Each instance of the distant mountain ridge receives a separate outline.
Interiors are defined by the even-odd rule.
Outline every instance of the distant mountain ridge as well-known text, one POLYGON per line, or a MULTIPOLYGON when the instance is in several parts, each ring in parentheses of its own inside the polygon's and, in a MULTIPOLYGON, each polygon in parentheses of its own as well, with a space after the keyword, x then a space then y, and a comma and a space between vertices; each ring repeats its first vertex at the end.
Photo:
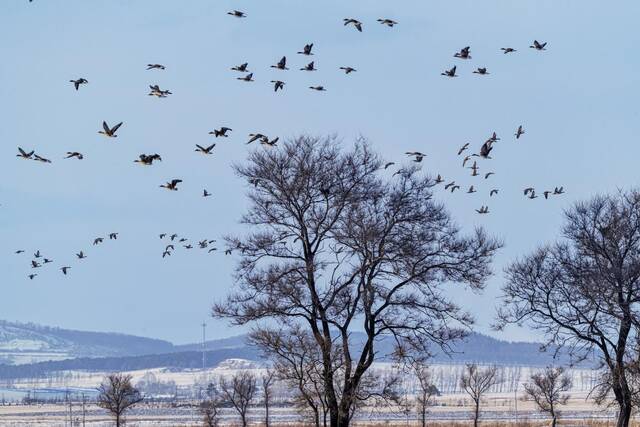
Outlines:
POLYGON ((116 333, 94 332, 71 330, 28 323, 13 322, 0 320, 0 364, 20 364, 51 360, 60 360, 81 357, 87 357, 128 356, 171 352, 175 350, 172 343, 163 340, 116 333))

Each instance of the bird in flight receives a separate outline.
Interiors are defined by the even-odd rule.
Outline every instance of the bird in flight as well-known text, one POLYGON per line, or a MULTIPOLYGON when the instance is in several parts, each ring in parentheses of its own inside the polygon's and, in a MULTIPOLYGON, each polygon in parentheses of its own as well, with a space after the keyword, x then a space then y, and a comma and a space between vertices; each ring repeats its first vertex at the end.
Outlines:
POLYGON ((560 187, 555 187, 554 190, 553 194, 555 195, 559 195, 564 194, 564 190, 562 186, 560 187))
POLYGON ((177 191, 178 189, 177 185, 183 181, 179 179, 174 179, 171 181, 159 186, 168 190, 177 191))
POLYGON ((89 83, 87 82, 89 81, 84 78, 80 78, 75 80, 70 80, 69 82, 73 83, 76 91, 79 89, 80 85, 85 84, 89 83))
POLYGON ((490 197, 494 196, 492 195, 497 195, 499 191, 498 189, 492 189, 490 192, 490 197))
POLYGON ((493 172, 486 172, 484 178, 487 179, 490 177, 490 176, 496 174, 493 172))
POLYGON ((15 254, 20 254, 26 252, 23 250, 17 250, 16 249, 15 254))
POLYGON ((279 137, 274 138, 276 139, 270 140, 266 136, 264 139, 263 137, 260 141, 261 144, 266 145, 272 147, 276 146, 279 139, 279 137))
POLYGON ((350 25, 351 24, 360 32, 362 32, 362 23, 356 19, 352 18, 344 18, 343 20, 344 26, 350 25))
POLYGON ((48 159, 38 155, 39 154, 34 154, 34 156, 33 160, 38 161, 44 163, 51 163, 51 160, 48 159))
POLYGON ((253 133, 249 134, 249 136, 250 140, 246 143, 249 144, 258 140, 262 140, 266 138, 268 141, 268 137, 263 134, 259 133, 253 133))
POLYGON ((473 73, 481 75, 486 75, 490 74, 487 70, 487 68, 483 67, 478 67, 473 73))
POLYGON ((454 66, 452 68, 441 73, 441 75, 449 77, 457 77, 456 73, 455 75, 456 69, 458 67, 454 66))
POLYGON ((517 130, 515 134, 516 139, 519 139, 525 132, 522 125, 520 125, 517 130))
POLYGON ((340 67, 338 68, 342 70, 346 73, 344 74, 349 74, 353 72, 357 71, 357 70, 351 67, 347 66, 345 67, 340 67))
POLYGON ((314 67, 314 61, 312 61, 305 66, 299 69, 302 71, 314 71, 318 70, 314 67))
POLYGON ((238 81, 239 80, 250 82, 252 82, 255 81, 251 78, 253 77, 253 73, 250 73, 242 77, 237 77, 238 81))
POLYGON ((460 155, 469 147, 469 143, 466 143, 459 149, 457 154, 460 155))
POLYGON ((203 197, 210 197, 212 194, 207 191, 205 188, 203 191, 203 197))
POLYGON ((286 56, 283 56, 275 65, 271 65, 271 68, 275 68, 281 70, 288 70, 288 68, 286 66, 286 56))
POLYGON ((157 84, 155 85, 151 85, 149 86, 151 90, 149 94, 147 95, 151 96, 155 96, 159 98, 164 98, 173 93, 168 90, 161 90, 159 86, 157 84))
POLYGON ((456 52, 454 55, 454 57, 462 59, 471 59, 470 52, 470 46, 467 46, 460 50, 460 52, 456 52))
POLYGON ((94 246, 99 244, 103 242, 104 239, 101 237, 99 237, 94 239, 93 244, 94 246))
POLYGON ((26 152, 20 147, 18 147, 19 154, 16 155, 16 157, 20 157, 26 159, 32 159, 32 157, 35 152, 34 150, 30 151, 31 152, 26 152))
POLYGON ((67 275, 68 270, 72 268, 68 266, 64 266, 66 267, 61 267, 60 269, 64 275, 67 275))
POLYGON ((74 158, 78 158, 76 159, 81 160, 84 158, 83 154, 82 154, 78 152, 68 152, 67 151, 65 159, 74 158))
POLYGON ((213 129, 215 130, 208 133, 211 134, 215 136, 216 138, 219 137, 228 137, 227 133, 228 131, 232 131, 232 129, 227 127, 222 127, 219 129, 213 129))
POLYGON ((434 184, 440 184, 440 183, 444 182, 444 181, 443 177, 439 174, 438 174, 434 182, 436 183, 434 184))
POLYGON ((530 48, 533 48, 540 51, 542 50, 546 50, 545 48, 547 44, 547 42, 541 43, 536 40, 535 39, 532 45, 530 45, 530 48))
POLYGON ((391 166, 396 164, 394 163, 396 162, 389 162, 384 165, 384 169, 386 169, 391 166))
POLYGON ((488 214, 489 212, 488 206, 481 206, 481 208, 480 209, 476 209, 476 212, 480 214, 488 214))
POLYGON ((138 159, 134 160, 134 163, 139 163, 139 164, 147 166, 152 165, 154 160, 162 161, 161 155, 157 154, 153 154, 149 155, 145 154, 140 154, 138 159))
POLYGON ((505 54, 516 52, 517 50, 510 47, 504 47, 500 49, 503 51, 504 55, 505 54))
POLYGON ((39 274, 33 273, 35 274, 29 274, 28 276, 30 280, 32 280, 39 274))
POLYGON ((232 10, 234 11, 227 12, 227 14, 238 18, 244 18, 247 16, 244 12, 236 10, 232 10))
POLYGON ((395 21, 387 18, 381 18, 376 21, 383 25, 387 25, 389 27, 393 27, 393 26, 398 24, 399 23, 395 21))
POLYGON ((473 185, 471 185, 467 192, 467 193, 471 194, 476 192, 476 191, 473 185))
POLYGON ((197 147, 194 151, 199 152, 203 154, 208 155, 212 154, 212 150, 216 145, 215 143, 207 147, 204 147, 198 144, 196 144, 196 148, 197 147))
POLYGON ((486 159, 490 159, 489 155, 493 148, 491 140, 487 140, 482 146, 480 152, 480 157, 482 157, 486 159))
POLYGON ((117 237, 119 233, 111 232, 113 233, 109 233, 109 239, 112 240, 117 240, 117 237))
POLYGON ((309 55, 313 55, 312 51, 313 45, 313 43, 311 43, 305 45, 302 51, 297 52, 298 54, 309 55))
POLYGON ((34 257, 37 258, 41 258, 42 256, 39 250, 38 250, 34 253, 34 257))
POLYGON ((248 72, 248 63, 243 63, 243 64, 236 66, 232 67, 231 70, 241 72, 248 72))
POLYGON ((147 70, 148 70, 154 69, 165 70, 165 66, 161 64, 147 64, 147 70))
POLYGON ((123 123, 121 122, 111 128, 108 125, 104 120, 103 123, 103 130, 97 132, 104 135, 108 137, 116 137, 119 136, 115 134, 118 129, 120 128, 123 123))
POLYGON ((274 85, 274 91, 276 92, 279 90, 283 90, 285 83, 285 82, 278 80, 271 80, 271 84, 272 82, 274 85))
POLYGON ((426 155, 426 154, 419 152, 415 151, 417 152, 406 152, 404 153, 410 157, 414 157, 413 161, 416 162, 421 162, 426 155))
POLYGON ((76 254, 76 255, 78 259, 82 259, 86 258, 86 255, 82 252, 84 251, 80 251, 80 252, 76 254))
POLYGON ((309 88, 316 91, 325 91, 327 90, 323 87, 325 86, 318 85, 320 86, 310 86, 309 88))

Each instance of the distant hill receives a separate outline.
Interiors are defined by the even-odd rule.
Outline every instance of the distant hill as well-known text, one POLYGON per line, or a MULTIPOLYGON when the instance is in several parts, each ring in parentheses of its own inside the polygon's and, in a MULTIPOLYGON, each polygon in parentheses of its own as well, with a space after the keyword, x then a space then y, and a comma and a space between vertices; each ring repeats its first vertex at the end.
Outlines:
POLYGON ((59 360, 82 357, 128 356, 137 355, 164 353, 174 351, 173 344, 167 341, 116 333, 90 332, 43 326, 30 323, 23 323, 4 321, 0 320, 0 364, 21 364, 52 360, 59 360))

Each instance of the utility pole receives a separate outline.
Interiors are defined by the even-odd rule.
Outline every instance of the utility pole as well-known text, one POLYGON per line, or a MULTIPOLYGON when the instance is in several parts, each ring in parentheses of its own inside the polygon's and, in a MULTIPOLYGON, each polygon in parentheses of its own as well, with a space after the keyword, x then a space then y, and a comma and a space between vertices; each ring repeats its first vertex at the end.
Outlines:
POLYGON ((201 326, 202 326, 202 366, 203 372, 205 371, 206 367, 206 340, 205 342, 206 334, 205 336, 206 330, 206 322, 203 322, 201 326))

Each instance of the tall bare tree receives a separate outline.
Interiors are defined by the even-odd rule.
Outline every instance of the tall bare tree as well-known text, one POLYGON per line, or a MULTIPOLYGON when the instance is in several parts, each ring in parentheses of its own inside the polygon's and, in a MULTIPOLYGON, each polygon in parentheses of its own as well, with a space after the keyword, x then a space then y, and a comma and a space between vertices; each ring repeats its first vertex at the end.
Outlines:
POLYGON ((638 305, 640 298, 640 193, 635 190, 606 196, 598 196, 587 202, 578 203, 565 213, 565 224, 562 230, 562 239, 556 243, 542 247, 507 268, 507 283, 503 287, 504 303, 498 314, 498 328, 510 323, 526 324, 544 333, 548 339, 547 344, 568 347, 573 358, 580 360, 591 356, 599 359, 605 371, 600 387, 595 390, 598 402, 612 398, 619 408, 617 427, 628 427, 631 415, 634 395, 637 391, 629 377, 629 371, 636 359, 639 321, 638 305))
POLYGON ((274 383, 276 379, 276 372, 273 368, 268 368, 265 373, 261 377, 260 383, 262 389, 264 401, 265 415, 265 427, 270 427, 270 408, 273 389, 274 383))
POLYGON ((244 370, 234 374, 231 378, 221 377, 219 381, 219 388, 225 401, 229 403, 238 413, 241 419, 242 425, 244 427, 248 425, 247 415, 249 406, 254 397, 257 387, 257 378, 252 372, 244 370))
POLYGON ((138 389, 131 384, 132 376, 127 374, 117 373, 113 373, 106 376, 102 383, 98 388, 97 405, 101 408, 108 410, 115 419, 116 427, 120 427, 124 415, 126 411, 135 405, 143 401, 144 398, 138 389))
POLYGON ((497 383, 497 368, 494 366, 483 368, 479 368, 477 364, 467 364, 460 380, 460 387, 470 396, 474 403, 474 427, 477 427, 479 423, 480 409, 483 396, 497 383))
POLYGON ((224 317, 239 325, 272 319, 284 335, 296 324, 309 332, 321 357, 323 390, 332 427, 348 427, 361 382, 376 357, 376 344, 383 335, 392 336, 399 348, 396 354, 405 357, 414 352, 426 352, 431 343, 446 349, 451 341, 465 336, 474 319, 445 296, 442 290, 443 285, 463 284, 480 291, 490 274, 490 261, 500 244, 478 229, 470 236, 463 236, 444 207, 432 200, 432 179, 420 175, 416 167, 404 168, 392 178, 384 170, 380 158, 361 140, 349 151, 330 138, 299 137, 276 150, 258 150, 251 153, 247 163, 236 167, 236 173, 249 182, 250 208, 241 221, 251 229, 245 237, 228 237, 229 249, 238 251, 241 259, 236 272, 237 290, 223 302, 213 305, 213 316, 224 317), (364 330, 367 337, 361 345, 354 346, 351 332, 355 327, 364 330), (340 381, 335 380, 340 368, 340 381))
POLYGON ((571 378, 562 367, 547 367, 545 370, 532 374, 529 382, 524 385, 524 389, 527 397, 533 400, 540 410, 549 414, 552 419, 551 427, 556 427, 559 411, 558 407, 567 403, 569 396, 566 392, 571 388, 572 382, 571 378))
POLYGON ((422 427, 426 427, 427 414, 429 409, 434 403, 434 399, 440 393, 432 380, 431 373, 428 366, 420 362, 418 362, 413 365, 413 372, 418 385, 416 402, 422 427))
POLYGON ((218 427, 220 416, 220 410, 224 402, 221 391, 214 381, 208 384, 206 392, 206 398, 200 403, 200 411, 203 417, 203 423, 204 427, 218 427))

